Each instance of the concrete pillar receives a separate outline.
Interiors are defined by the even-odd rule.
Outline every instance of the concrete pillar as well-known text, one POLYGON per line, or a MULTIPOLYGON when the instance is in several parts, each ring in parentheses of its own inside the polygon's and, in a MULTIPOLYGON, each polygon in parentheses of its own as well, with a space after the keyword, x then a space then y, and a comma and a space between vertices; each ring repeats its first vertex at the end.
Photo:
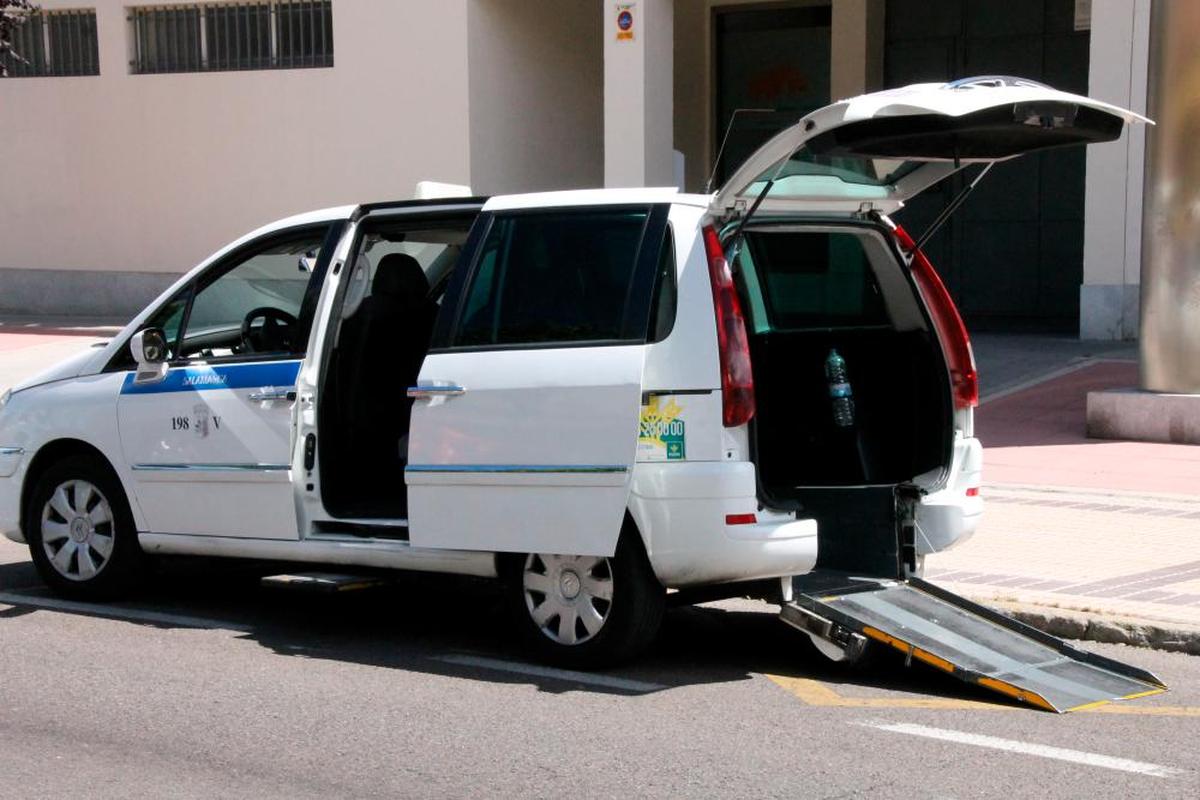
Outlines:
POLYGON ((884 0, 839 0, 832 5, 831 24, 831 58, 830 97, 834 102, 882 88, 884 51, 884 0))
POLYGON ((1145 211, 1143 221, 1141 333, 1140 342, 1141 388, 1156 392, 1191 393, 1197 404, 1196 424, 1200 433, 1200 90, 1200 52, 1195 43, 1200 31, 1200 3, 1155 2, 1151 18, 1150 113, 1158 124, 1148 134, 1145 211))
POLYGON ((604 180, 607 187, 652 186, 670 186, 675 184, 673 144, 673 0, 627 0, 623 2, 601 0, 604 44, 604 180), (629 13, 630 27, 625 30, 618 21, 622 13, 629 13))
MULTIPOLYGON (((1118 141, 1087 147, 1084 240, 1084 277, 1080 292, 1080 339, 1134 339, 1138 326, 1139 277, 1141 270, 1141 226, 1146 126, 1132 125, 1118 141)), ((1092 5, 1088 95, 1145 114, 1149 38, 1150 0, 1095 0, 1092 5)))

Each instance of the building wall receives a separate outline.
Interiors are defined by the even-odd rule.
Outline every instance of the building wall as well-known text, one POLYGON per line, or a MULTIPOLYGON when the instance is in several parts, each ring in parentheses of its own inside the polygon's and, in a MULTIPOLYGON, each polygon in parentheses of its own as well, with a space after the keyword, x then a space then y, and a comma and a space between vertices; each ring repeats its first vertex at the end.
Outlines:
MULTIPOLYGON (((1080 337, 1084 339, 1134 339, 1138 331, 1142 233, 1142 206, 1146 137, 1145 126, 1133 125, 1116 142, 1088 146, 1085 206, 1085 230, 1083 284, 1080 289, 1080 337)), ((1093 97, 1146 114, 1150 0, 1093 0, 1088 94, 1093 97)))
POLYGON ((839 100, 879 88, 882 78, 884 1, 877 0, 795 0, 785 3, 756 0, 676 0, 674 28, 675 32, 674 65, 675 146, 685 157, 685 185, 689 191, 700 191, 708 177, 716 154, 714 143, 724 131, 715 131, 715 85, 713 13, 726 8, 776 8, 782 5, 832 5, 831 59, 830 70, 832 99, 839 100))
POLYGON ((603 181, 603 70, 601 20, 593 2, 546 0, 470 0, 468 7, 470 101, 470 166, 472 189, 483 194, 600 186, 603 181))
POLYGON ((343 203, 408 197, 421 178, 466 184, 471 180, 468 116, 468 0, 387 3, 333 0, 334 68, 147 75, 129 73, 129 26, 123 0, 40 0, 44 8, 96 6, 101 74, 97 76, 0 79, 0 114, 6 146, 0 152, 0 170, 6 188, 4 212, 0 218, 0 311, 130 314, 177 275, 240 233, 287 214, 343 203))

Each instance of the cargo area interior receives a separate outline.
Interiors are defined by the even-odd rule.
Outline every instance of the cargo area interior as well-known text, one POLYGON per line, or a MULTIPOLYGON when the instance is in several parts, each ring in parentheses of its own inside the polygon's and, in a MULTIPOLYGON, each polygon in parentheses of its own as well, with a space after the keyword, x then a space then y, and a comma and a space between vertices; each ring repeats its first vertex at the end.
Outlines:
MULTIPOLYGON (((930 330, 915 289, 880 230, 867 226, 805 224, 764 221, 747 228, 734 265, 749 336, 757 409, 751 427, 753 457, 757 465, 762 497, 770 506, 804 511, 818 519, 823 530, 842 539, 846 524, 856 525, 859 548, 875 537, 884 550, 895 550, 896 521, 889 490, 868 492, 861 486, 894 487, 949 464, 953 432, 949 382, 939 342, 930 330), (853 401, 853 421, 846 426, 837 424, 826 361, 840 356, 853 401)), ((823 536, 821 552, 834 555, 823 536)))

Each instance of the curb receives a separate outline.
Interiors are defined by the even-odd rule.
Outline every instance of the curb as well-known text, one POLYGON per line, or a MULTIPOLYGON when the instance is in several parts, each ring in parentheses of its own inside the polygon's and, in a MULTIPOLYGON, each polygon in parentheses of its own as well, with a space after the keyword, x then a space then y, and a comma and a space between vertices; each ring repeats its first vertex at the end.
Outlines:
POLYGON ((976 600, 1041 631, 1060 638, 1083 640, 1126 645, 1200 656, 1200 630, 1186 625, 1134 617, 1113 616, 1030 604, 999 602, 992 598, 976 600))

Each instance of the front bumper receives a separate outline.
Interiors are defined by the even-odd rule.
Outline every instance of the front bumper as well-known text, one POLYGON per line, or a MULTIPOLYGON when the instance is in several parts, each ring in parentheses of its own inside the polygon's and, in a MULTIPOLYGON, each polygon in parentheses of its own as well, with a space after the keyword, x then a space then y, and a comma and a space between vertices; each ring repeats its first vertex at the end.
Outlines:
POLYGON ((20 528, 20 475, 23 471, 25 452, 21 447, 0 446, 0 534, 17 543, 25 543, 20 528))

